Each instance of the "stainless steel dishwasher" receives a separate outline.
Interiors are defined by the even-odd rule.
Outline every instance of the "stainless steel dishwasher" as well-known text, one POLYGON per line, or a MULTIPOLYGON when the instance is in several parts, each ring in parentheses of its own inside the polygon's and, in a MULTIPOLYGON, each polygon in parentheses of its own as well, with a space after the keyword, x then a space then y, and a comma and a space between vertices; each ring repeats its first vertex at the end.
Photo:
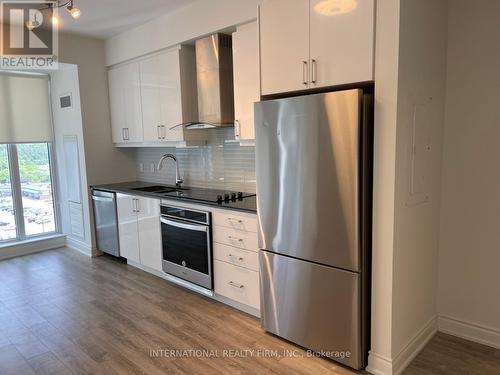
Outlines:
POLYGON ((109 254, 118 257, 120 256, 120 251, 116 202, 116 195, 112 192, 97 190, 93 190, 92 193, 96 238, 97 246, 98 250, 109 254))

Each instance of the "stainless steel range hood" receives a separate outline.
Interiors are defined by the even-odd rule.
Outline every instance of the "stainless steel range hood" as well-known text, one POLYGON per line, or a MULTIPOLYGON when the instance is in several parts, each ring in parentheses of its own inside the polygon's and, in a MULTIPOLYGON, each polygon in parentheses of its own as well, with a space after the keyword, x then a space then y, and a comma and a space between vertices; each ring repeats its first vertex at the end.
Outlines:
POLYGON ((232 37, 228 35, 220 34, 215 34, 195 41, 196 55, 198 110, 198 121, 181 124, 185 129, 206 129, 217 128, 227 126, 234 126, 234 104, 233 79, 232 37))

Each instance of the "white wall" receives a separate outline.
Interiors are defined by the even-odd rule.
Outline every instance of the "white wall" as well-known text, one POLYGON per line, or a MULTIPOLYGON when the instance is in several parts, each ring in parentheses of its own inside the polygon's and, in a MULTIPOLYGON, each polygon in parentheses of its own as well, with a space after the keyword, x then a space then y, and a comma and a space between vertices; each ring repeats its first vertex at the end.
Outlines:
POLYGON ((454 0, 449 2, 449 37, 445 140, 443 160, 443 175, 439 273, 439 299, 440 329, 464 337, 500 348, 500 219, 500 175, 499 171, 500 151, 500 73, 500 29, 499 25, 500 5, 499 0, 454 0))
POLYGON ((446 78, 447 24, 447 0, 401 0, 400 57, 398 101, 398 114, 395 213, 393 304, 393 358, 396 367, 402 367, 412 354, 435 333, 437 326, 437 291, 441 182, 441 172, 446 78))
POLYGON ((70 64, 60 64, 59 70, 51 72, 51 88, 54 130, 54 142, 56 153, 56 167, 58 179, 56 200, 61 218, 62 231, 67 237, 67 241, 69 245, 91 256, 92 246, 90 213, 90 203, 88 195, 86 194, 88 183, 86 170, 87 166, 84 149, 85 149, 82 120, 78 73, 78 66, 70 64), (69 190, 77 190, 79 185, 69 186, 65 170, 71 169, 79 169, 80 179, 79 188, 81 192, 80 199, 76 199, 70 204, 69 190), (77 137, 78 155, 71 160, 66 159, 63 141, 65 136, 77 137), (72 95, 72 107, 67 109, 59 109, 59 97, 68 94, 72 95), (73 207, 73 214, 70 218, 70 205, 73 207))
POLYGON ((377 4, 376 30, 375 77, 376 84, 375 94, 374 172, 373 213, 372 295, 371 346, 368 368, 370 372, 381 374, 389 374, 392 370, 391 362, 392 354, 392 300, 393 278, 394 212, 397 114, 398 73, 399 59, 399 38, 400 0, 379 0, 377 4))
POLYGON ((105 63, 104 41, 75 35, 60 34, 60 62, 74 64, 78 66, 83 125, 85 141, 85 153, 87 164, 87 172, 89 185, 136 180, 135 155, 133 150, 115 148, 112 143, 107 74, 105 63))
POLYGON ((377 20, 376 83, 374 219, 372 330, 372 346, 369 359, 369 371, 381 374, 398 374, 403 370, 437 329, 437 286, 442 143, 442 132, 444 121, 445 82, 446 76, 447 0, 378 0, 377 20), (419 139, 415 162, 412 158, 414 135, 419 139), (412 178, 421 184, 411 184, 412 178))
MULTIPOLYGON (((136 180, 135 155, 134 150, 116 148, 112 145, 107 77, 104 54, 104 41, 96 39, 68 34, 60 34, 59 59, 61 63, 61 70, 52 73, 53 104, 57 107, 54 111, 55 132, 59 158, 63 157, 60 147, 63 135, 77 135, 79 139, 82 186, 82 206, 85 232, 83 239, 69 235, 70 245, 89 255, 96 255, 92 205, 89 196, 89 185, 136 180), (71 112, 57 110, 58 95, 72 91, 75 107, 71 112)), ((61 195, 62 216, 64 233, 70 234, 69 217, 64 192, 64 178, 61 178, 61 195)))
POLYGON ((106 40, 106 62, 108 66, 147 54, 230 27, 248 22, 257 18, 257 9, 262 0, 199 0, 172 13, 161 16, 145 24, 122 33, 106 40))

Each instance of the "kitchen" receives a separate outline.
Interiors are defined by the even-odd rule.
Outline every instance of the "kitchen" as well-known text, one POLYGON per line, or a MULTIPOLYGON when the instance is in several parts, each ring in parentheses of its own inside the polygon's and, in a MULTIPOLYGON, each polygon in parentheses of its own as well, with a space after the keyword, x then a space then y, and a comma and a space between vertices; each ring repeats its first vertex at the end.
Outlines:
MULTIPOLYGON (((16 141, 3 134, 11 179, 5 185, 10 232, 0 269, 5 271, 0 297, 2 324, 14 311, 16 325, 27 328, 39 352, 27 356, 18 332, 0 328, 0 372, 53 373, 99 372, 122 373, 208 372, 347 373, 365 370, 373 374, 431 373, 439 366, 427 351, 438 345, 456 345, 462 357, 472 355, 457 337, 488 345, 476 348, 492 355, 465 371, 495 374, 495 329, 474 332, 436 285, 453 292, 440 243, 448 244, 449 237, 435 228, 451 226, 452 218, 440 223, 440 215, 449 215, 447 178, 452 159, 444 114, 452 108, 449 84, 456 60, 451 59, 453 29, 467 7, 442 1, 357 0, 171 1, 139 10, 130 1, 122 8, 136 14, 135 24, 123 19, 109 25, 92 26, 100 6, 82 1, 70 2, 61 24, 59 70, 48 71, 54 135, 16 141), (51 172, 45 202, 53 211, 45 236, 31 236, 16 213, 26 208, 24 173, 12 160, 23 162, 20 143, 48 142, 48 156, 42 167, 51 172), (16 258, 32 268, 39 260, 42 264, 27 282, 34 290, 20 302, 23 274, 16 258), (65 250, 27 255, 64 246, 65 250), (76 5, 83 10, 74 18, 76 5)), ((452 374, 457 359, 438 349, 438 357, 452 374)), ((101 10, 113 15, 116 9, 105 7, 101 10)))

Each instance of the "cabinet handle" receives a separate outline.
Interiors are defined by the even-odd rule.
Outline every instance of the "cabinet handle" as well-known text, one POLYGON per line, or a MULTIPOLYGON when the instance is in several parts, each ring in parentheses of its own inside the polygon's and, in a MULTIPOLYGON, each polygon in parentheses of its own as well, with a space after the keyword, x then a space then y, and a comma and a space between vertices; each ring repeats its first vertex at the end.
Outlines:
POLYGON ((312 65, 311 67, 312 81, 310 81, 314 84, 318 83, 317 82, 317 61, 314 59, 311 60, 312 65))
POLYGON ((239 120, 235 120, 235 138, 238 139, 239 139, 241 135, 240 134, 240 124, 239 120))
POLYGON ((236 223, 240 225, 244 223, 243 222, 242 220, 232 218, 228 218, 226 221, 231 225, 233 226, 235 222, 236 223))
POLYGON ((237 238, 232 236, 228 236, 228 239, 231 241, 237 241, 241 243, 243 243, 244 240, 240 238, 237 238))
POLYGON ((140 212, 139 207, 139 200, 134 198, 133 200, 132 198, 132 209, 133 209, 132 211, 136 213, 140 212))
POLYGON ((140 211, 140 204, 139 199, 136 199, 136 212, 139 213, 140 211))
POLYGON ((161 125, 158 125, 157 128, 157 135, 159 140, 163 139, 162 138, 161 133, 161 125))
POLYGON ((236 282, 231 281, 230 280, 228 284, 236 288, 240 289, 244 288, 244 285, 235 283, 236 282))
POLYGON ((161 127, 162 127, 162 139, 165 140, 166 138, 166 128, 163 124, 161 127))
POLYGON ((122 139, 125 141, 129 140, 129 128, 122 128, 122 139))
POLYGON ((245 259, 242 257, 237 257, 232 254, 228 254, 227 257, 230 258, 237 258, 238 261, 242 261, 245 259))
POLYGON ((303 81, 302 83, 307 86, 308 82, 308 79, 307 75, 308 71, 308 63, 307 61, 303 61, 303 81))

